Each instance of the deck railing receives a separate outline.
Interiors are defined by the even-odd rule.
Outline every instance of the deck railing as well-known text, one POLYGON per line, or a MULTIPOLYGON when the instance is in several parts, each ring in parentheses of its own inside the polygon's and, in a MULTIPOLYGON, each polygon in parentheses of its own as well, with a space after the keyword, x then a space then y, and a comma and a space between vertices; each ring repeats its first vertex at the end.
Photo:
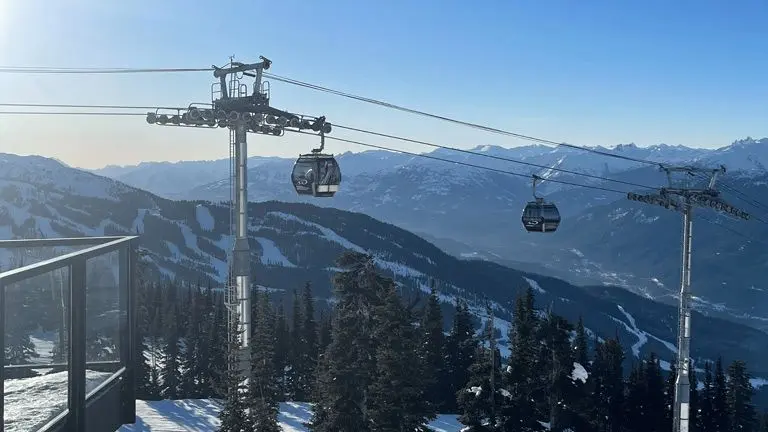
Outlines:
POLYGON ((136 313, 135 284, 137 236, 15 240, 0 241, 0 252, 5 260, 16 256, 19 267, 0 273, 0 344, 4 352, 4 361, 0 363, 0 389, 3 397, 0 401, 0 411, 3 421, 0 431, 116 431, 121 425, 135 422, 135 403, 136 313), (57 257, 54 253, 42 254, 42 260, 24 265, 23 260, 30 260, 28 251, 68 248, 57 257))

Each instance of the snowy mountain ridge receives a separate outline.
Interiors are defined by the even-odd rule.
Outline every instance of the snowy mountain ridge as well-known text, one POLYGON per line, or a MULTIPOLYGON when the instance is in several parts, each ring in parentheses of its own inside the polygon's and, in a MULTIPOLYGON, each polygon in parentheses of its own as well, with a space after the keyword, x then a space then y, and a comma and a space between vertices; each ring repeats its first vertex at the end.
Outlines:
MULTIPOLYGON (((555 311, 574 322, 582 314, 586 325, 594 334, 608 336, 618 332, 627 343, 628 355, 633 356, 655 351, 666 361, 672 360, 676 308, 659 304, 611 286, 593 286, 577 287, 559 279, 516 270, 485 261, 463 260, 451 256, 414 234, 364 215, 340 210, 293 203, 266 202, 250 205, 249 232, 255 283, 288 297, 292 289, 310 279, 319 298, 331 298, 330 276, 337 270, 334 259, 347 250, 365 251, 374 255, 378 266, 400 284, 404 293, 426 292, 430 280, 436 280, 442 300, 449 302, 456 298, 468 300, 477 319, 484 317, 483 296, 493 301, 497 316, 496 326, 500 331, 499 344, 504 351, 511 314, 509 304, 514 297, 529 286, 535 288, 538 306, 551 304, 555 311)), ((225 274, 227 254, 231 244, 228 207, 208 202, 170 201, 106 178, 57 165, 53 180, 39 169, 40 160, 11 156, 0 159, 0 225, 7 237, 109 235, 142 233, 141 241, 151 265, 160 274, 190 280, 209 281, 215 288, 225 274), (83 195, 73 186, 86 185, 83 195)), ((711 336, 694 344, 694 356, 698 359, 713 359, 720 355, 746 359, 759 376, 768 376, 768 366, 758 362, 768 351, 768 334, 740 325, 697 315, 694 322, 711 336)))
MULTIPOLYGON (((544 265, 547 272, 577 284, 616 284, 643 296, 674 304, 679 276, 677 254, 680 218, 672 213, 627 201, 624 194, 580 188, 544 181, 536 190, 557 204, 564 219, 558 234, 546 238, 525 233, 518 222, 523 205, 532 198, 531 181, 525 178, 382 151, 340 154, 339 159, 345 175, 340 192, 331 200, 314 200, 296 196, 289 181, 292 159, 271 160, 249 170, 249 197, 256 201, 304 202, 364 213, 386 220, 426 237, 455 255, 482 257, 504 264, 514 261, 537 269, 544 265), (663 260, 653 258, 656 249, 667 258, 663 260), (623 230, 606 229, 620 223, 623 230), (579 249, 581 257, 570 252, 579 249)), ((710 253, 694 253, 694 260, 707 259, 706 265, 696 264, 697 307, 701 312, 731 319, 768 331, 768 316, 761 312, 768 306, 768 286, 760 285, 761 264, 758 259, 749 259, 750 266, 743 265, 745 243, 734 237, 733 229, 755 239, 763 237, 763 226, 755 221, 738 224, 705 211, 697 213, 727 227, 719 228, 707 222, 697 222, 696 250, 702 246, 710 253), (737 288, 737 295, 721 289, 723 285, 737 288), (730 253, 735 249, 741 258, 730 253)), ((430 155, 550 178, 626 191, 643 189, 580 177, 557 171, 552 166, 658 188, 666 183, 665 176, 657 169, 561 146, 530 145, 511 149, 487 145, 474 147, 476 151, 538 164, 550 169, 542 169, 440 149, 433 151, 430 155)), ((737 189, 764 204, 768 202, 768 145, 768 139, 745 138, 718 149, 698 149, 662 144, 646 148, 628 144, 596 149, 648 160, 715 166, 725 162, 728 172, 718 180, 726 200, 765 220, 765 209, 752 206, 731 189, 737 189)), ((176 194, 188 199, 227 200, 230 193, 227 179, 192 187, 176 194)))
MULTIPOLYGON (((227 178, 229 174, 229 164, 227 159, 205 161, 145 162, 135 165, 110 165, 92 172, 123 181, 131 185, 163 196, 188 193, 193 189, 227 178), (156 182, 162 175, 163 183, 156 182)), ((640 147, 634 144, 620 144, 612 147, 594 146, 587 148, 613 154, 657 162, 677 163, 726 164, 730 171, 764 169, 768 162, 767 138, 760 140, 745 138, 718 149, 691 148, 686 146, 662 144, 645 147, 640 147)), ((478 145, 469 150, 497 157, 507 158, 544 166, 561 166, 574 171, 596 175, 613 174, 640 167, 639 163, 607 157, 564 146, 553 147, 545 145, 535 144, 509 148, 490 145, 478 145)), ((338 155, 345 177, 366 173, 370 175, 383 171, 391 170, 406 164, 430 166, 445 165, 444 162, 379 150, 370 150, 357 153, 346 152, 338 155)), ((529 174, 540 170, 518 164, 439 148, 424 154, 437 157, 529 174)), ((249 167, 260 166, 270 162, 278 162, 271 167, 265 165, 264 169, 279 169, 283 175, 287 175, 294 158, 264 157, 249 157, 249 167)), ((455 175, 468 168, 459 166, 452 166, 455 175)))

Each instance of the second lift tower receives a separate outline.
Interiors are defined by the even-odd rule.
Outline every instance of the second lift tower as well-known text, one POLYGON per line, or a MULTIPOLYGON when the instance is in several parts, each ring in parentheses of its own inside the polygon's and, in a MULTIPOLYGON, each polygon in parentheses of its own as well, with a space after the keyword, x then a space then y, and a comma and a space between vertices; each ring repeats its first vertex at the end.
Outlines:
POLYGON ((654 204, 683 213, 682 259, 681 286, 679 297, 679 313, 677 343, 678 350, 673 413, 673 432, 690 432, 690 375, 692 371, 690 355, 692 298, 691 287, 691 274, 693 210, 694 206, 708 207, 740 219, 749 220, 749 214, 726 203, 715 186, 719 174, 725 174, 725 167, 710 169, 691 167, 673 167, 661 166, 668 179, 669 187, 661 188, 659 193, 641 195, 629 192, 628 199, 649 204, 654 204), (674 173, 682 173, 690 179, 709 175, 708 184, 702 188, 690 187, 687 181, 680 185, 674 185, 672 177, 674 173))

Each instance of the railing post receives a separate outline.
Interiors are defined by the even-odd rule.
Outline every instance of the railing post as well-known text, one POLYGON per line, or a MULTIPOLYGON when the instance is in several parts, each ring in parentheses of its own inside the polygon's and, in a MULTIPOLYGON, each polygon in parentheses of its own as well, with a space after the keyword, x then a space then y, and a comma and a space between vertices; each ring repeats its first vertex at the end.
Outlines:
POLYGON ((69 348, 68 357, 69 368, 68 376, 68 393, 69 425, 68 430, 75 431, 85 431, 86 417, 85 413, 86 403, 86 285, 86 258, 77 256, 69 267, 70 277, 69 295, 70 299, 70 305, 68 317, 69 325, 69 348))
POLYGON ((136 367, 137 357, 136 348, 137 344, 136 319, 136 295, 135 284, 136 258, 135 243, 131 241, 119 250, 119 308, 121 312, 120 327, 120 359, 122 364, 126 369, 123 380, 121 397, 122 407, 120 415, 122 423, 135 423, 136 377, 136 367))

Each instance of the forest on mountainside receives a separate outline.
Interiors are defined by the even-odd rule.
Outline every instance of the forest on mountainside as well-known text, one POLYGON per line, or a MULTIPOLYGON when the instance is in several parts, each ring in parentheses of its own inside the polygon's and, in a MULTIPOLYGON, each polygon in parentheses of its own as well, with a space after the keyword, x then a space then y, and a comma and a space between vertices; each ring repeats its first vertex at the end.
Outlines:
MULTIPOLYGON (((338 261, 343 270, 334 280, 336 300, 331 314, 318 314, 310 283, 294 293, 292 305, 271 304, 268 292, 254 291, 251 388, 232 393, 233 376, 227 376, 226 324, 223 299, 209 290, 173 284, 144 287, 143 327, 156 357, 155 366, 145 363, 142 378, 144 398, 191 398, 218 397, 228 400, 222 413, 222 430, 236 431, 244 422, 259 426, 258 430, 275 430, 278 402, 288 400, 315 402, 312 431, 380 431, 413 430, 440 412, 455 412, 471 431, 544 430, 546 425, 557 431, 665 431, 671 429, 674 374, 664 374, 654 353, 638 362, 627 362, 617 337, 601 341, 588 338, 582 322, 572 323, 555 314, 536 309, 533 289, 516 299, 510 336, 512 357, 503 360, 494 343, 498 336, 488 320, 477 333, 466 303, 456 303, 453 325, 445 325, 436 291, 421 299, 403 299, 391 279, 381 276, 368 255, 347 252, 338 261), (237 411, 251 407, 250 420, 237 411)), ((710 432, 725 430, 762 431, 768 429, 768 413, 759 415, 752 401, 753 392, 745 362, 735 361, 727 367, 719 361, 706 365, 700 391, 694 375, 691 394, 693 431, 710 432)))

